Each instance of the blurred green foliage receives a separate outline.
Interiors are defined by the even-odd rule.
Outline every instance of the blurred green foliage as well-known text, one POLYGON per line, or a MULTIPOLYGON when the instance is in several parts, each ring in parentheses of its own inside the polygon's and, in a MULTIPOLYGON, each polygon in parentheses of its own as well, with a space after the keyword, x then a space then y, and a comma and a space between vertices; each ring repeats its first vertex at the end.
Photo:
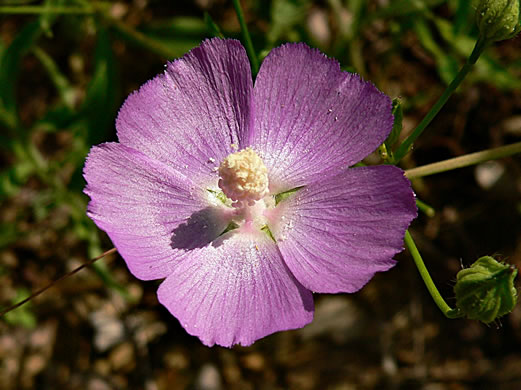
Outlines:
MULTIPOLYGON (((21 326, 27 328, 35 328, 37 324, 37 320, 35 316, 31 310, 31 302, 28 302, 27 304, 21 307, 17 310, 9 312, 5 315, 5 319, 8 324, 15 326, 21 326)), ((21 288, 16 291, 16 294, 13 298, 11 303, 14 304, 28 297, 30 294, 29 289, 21 288)))

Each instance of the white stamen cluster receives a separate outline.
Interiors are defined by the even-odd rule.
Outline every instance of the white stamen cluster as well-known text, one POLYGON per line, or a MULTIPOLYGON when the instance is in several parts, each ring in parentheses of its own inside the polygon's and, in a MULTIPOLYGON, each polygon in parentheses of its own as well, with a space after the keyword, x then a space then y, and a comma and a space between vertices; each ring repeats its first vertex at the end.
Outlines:
POLYGON ((235 206, 240 206, 246 204, 250 206, 268 194, 268 171, 262 160, 254 150, 249 147, 231 154, 224 159, 219 167, 219 172, 220 178, 218 185, 226 196, 236 202, 235 206))

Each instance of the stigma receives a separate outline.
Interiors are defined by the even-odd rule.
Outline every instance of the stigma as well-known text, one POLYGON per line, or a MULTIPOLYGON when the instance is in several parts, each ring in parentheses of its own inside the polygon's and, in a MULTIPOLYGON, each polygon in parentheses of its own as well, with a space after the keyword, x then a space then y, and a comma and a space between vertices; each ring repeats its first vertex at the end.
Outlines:
POLYGON ((257 153, 249 147, 229 155, 223 160, 219 167, 219 174, 220 178, 218 184, 220 188, 227 197, 233 201, 233 207, 253 206, 255 202, 265 197, 269 191, 268 187, 269 183, 268 176, 268 171, 264 163, 257 153))

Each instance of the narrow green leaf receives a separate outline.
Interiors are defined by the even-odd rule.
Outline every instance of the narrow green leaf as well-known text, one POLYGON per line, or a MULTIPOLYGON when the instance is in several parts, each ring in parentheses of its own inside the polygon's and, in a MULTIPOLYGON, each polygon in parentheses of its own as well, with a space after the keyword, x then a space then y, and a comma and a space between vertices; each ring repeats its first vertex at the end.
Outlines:
POLYGON ((106 134, 113 126, 116 110, 116 97, 115 93, 116 89, 115 84, 116 74, 113 55, 108 33, 102 26, 98 26, 98 31, 97 44, 95 52, 94 67, 94 72, 91 80, 87 88, 86 97, 80 109, 80 113, 86 120, 89 131, 88 136, 88 143, 95 144, 107 139, 106 134))
POLYGON ((392 104, 392 112, 394 119, 393 126, 390 134, 386 140, 385 143, 388 152, 392 152, 392 148, 396 142, 398 140, 402 130, 403 115, 403 111, 402 106, 400 99, 394 98, 392 104))
POLYGON ((206 24, 209 33, 214 36, 217 37, 224 38, 224 36, 221 31, 219 27, 213 20, 208 12, 204 12, 204 20, 206 24))
POLYGON ((457 76, 459 69, 459 64, 457 60, 440 47, 433 37, 430 29, 425 20, 418 18, 415 23, 414 28, 422 46, 434 56, 438 73, 443 81, 448 85, 457 76))
POLYGON ((453 25, 454 34, 458 35, 466 33, 474 26, 475 14, 475 8, 472 6, 471 1, 465 0, 458 0, 457 3, 453 25))
POLYGON ((2 109, 1 111, 6 118, 4 121, 11 124, 11 127, 15 127, 18 122, 17 109, 15 94, 15 85, 20 71, 22 58, 30 49, 36 40, 41 34, 41 30, 39 22, 33 22, 26 25, 16 37, 7 49, 1 58, 0 69, 0 105, 2 109))

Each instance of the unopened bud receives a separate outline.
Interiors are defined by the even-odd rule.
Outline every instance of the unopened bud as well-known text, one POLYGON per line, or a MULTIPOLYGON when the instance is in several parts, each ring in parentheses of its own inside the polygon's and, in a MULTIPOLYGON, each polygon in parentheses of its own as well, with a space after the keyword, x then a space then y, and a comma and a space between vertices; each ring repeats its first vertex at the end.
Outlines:
POLYGON ((512 38, 521 30, 520 4, 521 0, 481 0, 478 6, 476 15, 477 17, 477 24, 481 34, 484 39, 489 42, 494 42, 512 38))
POLYGON ((489 256, 485 256, 478 259, 471 267, 461 270, 457 275, 457 280, 454 290, 456 297, 456 307, 469 318, 479 320, 485 323, 489 323, 506 314, 510 313, 513 309, 517 300, 517 294, 514 284, 514 280, 517 274, 517 270, 514 266, 501 263, 489 256))

